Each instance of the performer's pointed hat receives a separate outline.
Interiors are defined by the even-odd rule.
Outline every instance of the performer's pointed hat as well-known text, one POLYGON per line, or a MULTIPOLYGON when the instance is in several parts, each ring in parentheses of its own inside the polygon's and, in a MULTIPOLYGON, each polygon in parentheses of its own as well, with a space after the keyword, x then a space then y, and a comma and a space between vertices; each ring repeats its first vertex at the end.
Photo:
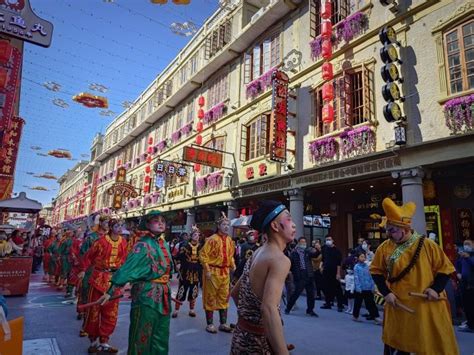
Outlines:
POLYGON ((389 224, 400 227, 405 228, 411 226, 412 219, 415 213, 416 209, 416 204, 413 202, 408 202, 400 206, 396 205, 394 201, 389 198, 385 198, 382 202, 382 206, 386 216, 382 218, 382 222, 380 223, 380 227, 385 228, 387 224, 389 224))

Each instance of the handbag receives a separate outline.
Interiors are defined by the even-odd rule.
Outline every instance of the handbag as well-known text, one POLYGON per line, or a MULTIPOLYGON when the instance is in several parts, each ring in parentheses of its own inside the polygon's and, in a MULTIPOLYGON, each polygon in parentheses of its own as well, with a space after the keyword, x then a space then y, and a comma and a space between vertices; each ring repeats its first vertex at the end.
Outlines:
POLYGON ((6 322, 10 330, 10 335, 6 337, 5 331, 3 326, 0 326, 0 355, 22 355, 23 349, 23 334, 24 318, 20 317, 6 322))

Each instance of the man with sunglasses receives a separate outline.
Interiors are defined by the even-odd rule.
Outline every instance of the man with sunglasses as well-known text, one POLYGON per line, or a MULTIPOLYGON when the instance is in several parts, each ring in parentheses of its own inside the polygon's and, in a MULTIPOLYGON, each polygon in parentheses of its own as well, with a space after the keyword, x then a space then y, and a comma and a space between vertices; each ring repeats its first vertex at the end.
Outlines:
POLYGON ((382 338, 385 345, 384 355, 407 355, 411 353, 422 354, 454 355, 459 354, 444 289, 450 274, 454 272, 454 267, 438 244, 411 229, 411 223, 417 207, 412 201, 398 207, 390 198, 385 198, 382 203, 383 208, 386 215, 382 220, 381 227, 385 228, 389 239, 382 243, 377 250, 370 268, 372 276, 380 292, 384 295, 385 302, 383 334, 382 338), (409 293, 420 293, 425 297, 415 297, 409 293), (413 313, 409 312, 408 308, 413 309, 413 313))

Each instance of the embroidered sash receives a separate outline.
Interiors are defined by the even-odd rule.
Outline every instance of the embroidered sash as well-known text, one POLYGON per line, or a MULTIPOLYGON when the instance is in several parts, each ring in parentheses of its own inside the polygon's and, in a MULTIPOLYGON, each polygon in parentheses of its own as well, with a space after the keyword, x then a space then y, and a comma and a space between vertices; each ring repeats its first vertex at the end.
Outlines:
POLYGON ((400 281, 413 267, 418 259, 425 238, 424 236, 420 236, 415 232, 406 242, 396 248, 392 254, 389 258, 388 267, 388 282, 392 283, 400 281), (397 276, 393 277, 393 268, 395 263, 407 249, 417 241, 418 239, 418 245, 414 254, 408 266, 401 271, 397 276))
POLYGON ((419 236, 415 233, 413 233, 411 237, 406 241, 398 246, 397 247, 393 252, 389 258, 388 263, 388 274, 390 278, 392 276, 393 268, 395 263, 401 256, 405 251, 415 243, 419 236))

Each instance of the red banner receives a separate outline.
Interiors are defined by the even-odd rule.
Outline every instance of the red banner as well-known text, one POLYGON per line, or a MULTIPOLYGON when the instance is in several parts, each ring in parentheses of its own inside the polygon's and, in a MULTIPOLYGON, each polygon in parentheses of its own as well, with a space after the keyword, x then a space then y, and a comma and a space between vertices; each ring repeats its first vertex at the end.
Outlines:
POLYGON ((3 63, 0 60, 0 81, 3 85, 0 86, 0 132, 5 132, 8 128, 13 115, 14 115, 14 107, 16 96, 18 92, 19 79, 19 75, 22 59, 21 53, 18 49, 13 47, 9 44, 0 47, 7 50, 9 57, 7 61, 3 63))
POLYGON ((92 180, 91 193, 90 205, 89 209, 89 213, 91 213, 95 212, 96 208, 97 189, 99 177, 98 176, 98 172, 94 172, 92 180))
POLYGON ((273 83, 272 103, 270 139, 271 144, 270 159, 279 162, 286 162, 287 138, 287 129, 288 123, 287 124, 288 109, 287 107, 288 103, 288 89, 289 77, 283 72, 278 70, 273 73, 272 79, 273 83))
POLYGON ((25 121, 19 117, 13 117, 7 130, 3 137, 2 145, 0 153, 0 176, 14 176, 15 167, 16 163, 20 140, 23 126, 25 121))
POLYGON ((443 238, 442 239, 443 245, 443 249, 446 254, 451 261, 454 262, 457 256, 456 253, 454 237, 453 232, 453 228, 451 210, 446 208, 440 210, 441 222, 441 226, 443 238))
POLYGON ((0 176, 0 201, 2 200, 9 199, 11 198, 11 194, 13 190, 13 178, 10 176, 0 176))
POLYGON ((11 257, 9 258, 0 258, 0 284, 3 289, 2 291, 4 295, 23 295, 28 294, 29 282, 32 266, 32 257, 11 257))

